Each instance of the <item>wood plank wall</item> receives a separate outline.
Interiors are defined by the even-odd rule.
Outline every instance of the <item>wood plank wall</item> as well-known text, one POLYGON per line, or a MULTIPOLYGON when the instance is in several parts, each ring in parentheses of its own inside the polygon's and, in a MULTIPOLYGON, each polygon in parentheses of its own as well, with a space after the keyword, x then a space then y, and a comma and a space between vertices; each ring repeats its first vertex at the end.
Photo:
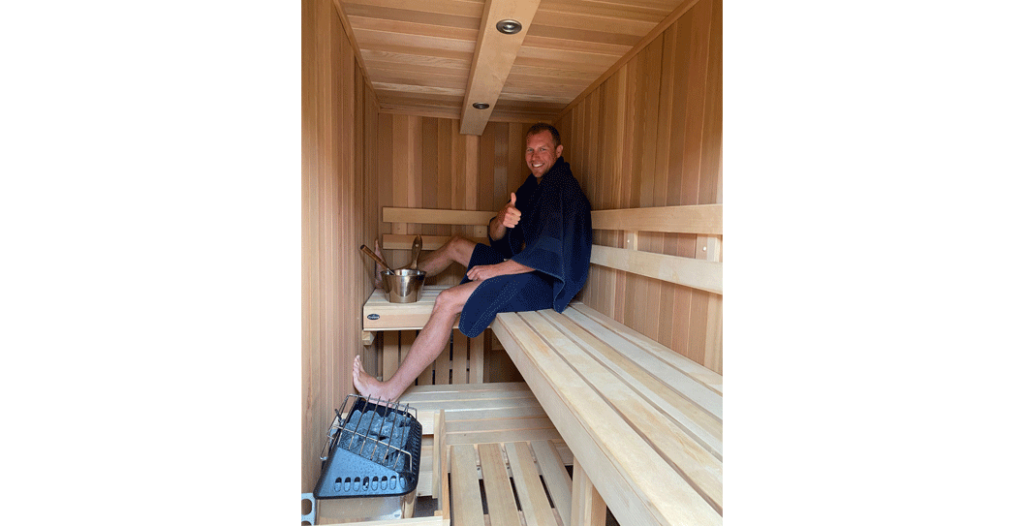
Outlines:
MULTIPOLYGON (((556 121, 565 145, 563 156, 571 164, 595 210, 659 206, 722 203, 722 0, 701 0, 595 90, 564 112, 556 121)), ((588 283, 578 297, 589 306, 633 328, 717 372, 722 373, 722 296, 592 265, 588 283)), ((638 250, 683 256, 720 259, 721 247, 716 240, 689 235, 641 234, 638 250)), ((623 234, 596 230, 595 244, 625 248, 623 234)))
MULTIPOLYGON (((381 221, 382 206, 497 210, 528 174, 523 156, 525 123, 489 123, 481 137, 459 135, 458 120, 382 113, 374 94, 366 83, 332 0, 303 0, 303 22, 303 127, 302 420, 302 492, 311 491, 319 474, 319 455, 326 427, 345 395, 352 390, 348 369, 356 351, 375 358, 376 353, 361 346, 360 306, 371 291, 372 263, 356 249, 383 233, 404 233, 480 235, 469 228, 386 224, 381 221)), ((722 89, 721 0, 702 0, 594 91, 556 120, 566 146, 564 153, 596 209, 685 204, 721 203, 721 123, 722 89)), ((589 305, 633 327, 714 370, 722 372, 721 297, 593 266, 591 278, 579 297, 589 305)), ((642 235, 639 249, 694 257, 705 244, 717 255, 721 248, 694 236, 642 235)), ((623 236, 597 231, 595 239, 600 244, 623 247, 623 236)), ((457 284, 464 270, 454 268, 431 282, 457 284)), ((385 251, 393 266, 408 263, 409 251, 385 251)))
MULTIPOLYGON (((378 190, 380 206, 496 211, 508 201, 509 197, 528 176, 524 153, 524 135, 530 124, 489 122, 481 136, 460 135, 459 120, 394 114, 380 114, 378 130, 378 190)), ((380 232, 397 234, 460 235, 486 238, 486 231, 481 228, 475 232, 473 227, 455 227, 440 225, 395 225, 383 222, 382 212, 378 210, 376 219, 380 232)), ((427 284, 458 284, 466 270, 461 266, 454 265, 447 272, 428 280, 427 284)), ((384 255, 391 266, 404 266, 409 262, 410 250, 385 250, 384 255)))
POLYGON ((361 306, 372 290, 369 280, 373 268, 357 247, 377 235, 378 223, 364 220, 378 209, 375 179, 378 102, 363 77, 332 0, 303 0, 302 5, 302 287, 302 492, 311 492, 320 473, 320 454, 327 428, 346 394, 352 391, 350 366, 356 352, 375 355, 361 344, 361 306))

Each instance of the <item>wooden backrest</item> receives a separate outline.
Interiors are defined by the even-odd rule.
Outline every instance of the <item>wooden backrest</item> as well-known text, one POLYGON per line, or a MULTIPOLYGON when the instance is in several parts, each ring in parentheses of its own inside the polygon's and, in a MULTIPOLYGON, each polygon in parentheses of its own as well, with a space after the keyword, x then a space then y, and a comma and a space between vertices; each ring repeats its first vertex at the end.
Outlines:
MULTIPOLYGON (((470 239, 477 242, 488 243, 486 230, 489 220, 496 215, 494 211, 448 210, 436 209, 407 208, 383 207, 383 222, 392 223, 392 234, 383 234, 383 249, 394 250, 410 250, 416 234, 407 234, 407 224, 464 226, 472 227, 472 233, 470 239)), ((450 236, 424 235, 422 250, 435 250, 445 243, 450 236)))
MULTIPOLYGON (((596 210, 592 212, 593 229, 623 231, 626 237, 625 248, 593 245, 591 263, 719 294, 723 293, 722 265, 720 259, 723 230, 723 204, 688 205, 626 209, 596 210), (639 232, 697 234, 702 249, 697 258, 691 258, 637 251, 639 232)), ((476 235, 473 240, 486 243, 486 229, 488 221, 494 216, 494 211, 474 211, 383 207, 383 220, 397 225, 418 224, 472 226, 476 235)), ((415 234, 384 234, 384 249, 410 250, 415 234)), ((423 250, 436 250, 447 240, 448 236, 423 236, 423 250)))
POLYGON ((723 227, 721 204, 708 205, 692 205, 592 211, 593 230, 612 230, 625 232, 625 248, 593 245, 591 264, 612 268, 718 294, 723 294, 722 264, 720 260, 723 227), (698 235, 698 258, 692 258, 638 251, 638 236, 640 232, 694 234, 698 235))

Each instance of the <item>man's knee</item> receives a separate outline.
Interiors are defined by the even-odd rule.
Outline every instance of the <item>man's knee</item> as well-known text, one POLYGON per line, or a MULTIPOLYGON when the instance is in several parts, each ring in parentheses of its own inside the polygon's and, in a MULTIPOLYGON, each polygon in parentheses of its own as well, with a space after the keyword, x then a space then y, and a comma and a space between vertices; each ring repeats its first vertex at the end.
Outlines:
POLYGON ((466 266, 477 244, 473 241, 458 235, 456 235, 449 239, 444 248, 452 259, 466 266))
POLYGON ((453 287, 440 292, 435 302, 434 307, 434 311, 443 311, 456 313, 461 312, 462 308, 469 297, 458 287, 453 287))
POLYGON ((454 250, 459 251, 472 250, 475 246, 476 243, 468 239, 458 235, 454 235, 447 241, 448 248, 454 250))

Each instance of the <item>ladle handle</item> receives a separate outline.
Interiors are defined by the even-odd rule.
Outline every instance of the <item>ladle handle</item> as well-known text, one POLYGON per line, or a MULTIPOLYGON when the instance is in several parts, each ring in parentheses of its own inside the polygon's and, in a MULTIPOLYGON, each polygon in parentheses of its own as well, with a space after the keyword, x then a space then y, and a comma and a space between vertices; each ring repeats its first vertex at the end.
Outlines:
POLYGON ((422 236, 417 235, 414 240, 412 247, 412 257, 410 265, 411 269, 415 270, 417 269, 419 253, 420 253, 422 246, 422 236))
POLYGON ((383 259, 378 256, 364 244, 360 249, 373 259, 385 269, 389 271, 393 271, 387 264, 383 259))

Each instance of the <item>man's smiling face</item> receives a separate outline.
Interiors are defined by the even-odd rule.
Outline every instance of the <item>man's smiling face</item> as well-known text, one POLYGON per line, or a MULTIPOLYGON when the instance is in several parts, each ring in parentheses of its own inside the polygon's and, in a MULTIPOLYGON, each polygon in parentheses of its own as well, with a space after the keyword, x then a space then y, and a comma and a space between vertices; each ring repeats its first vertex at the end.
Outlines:
POLYGON ((541 132, 527 137, 527 145, 525 157, 528 166, 532 174, 539 179, 543 177, 551 168, 561 155, 563 149, 562 145, 555 146, 552 134, 549 131, 545 130, 541 132))

